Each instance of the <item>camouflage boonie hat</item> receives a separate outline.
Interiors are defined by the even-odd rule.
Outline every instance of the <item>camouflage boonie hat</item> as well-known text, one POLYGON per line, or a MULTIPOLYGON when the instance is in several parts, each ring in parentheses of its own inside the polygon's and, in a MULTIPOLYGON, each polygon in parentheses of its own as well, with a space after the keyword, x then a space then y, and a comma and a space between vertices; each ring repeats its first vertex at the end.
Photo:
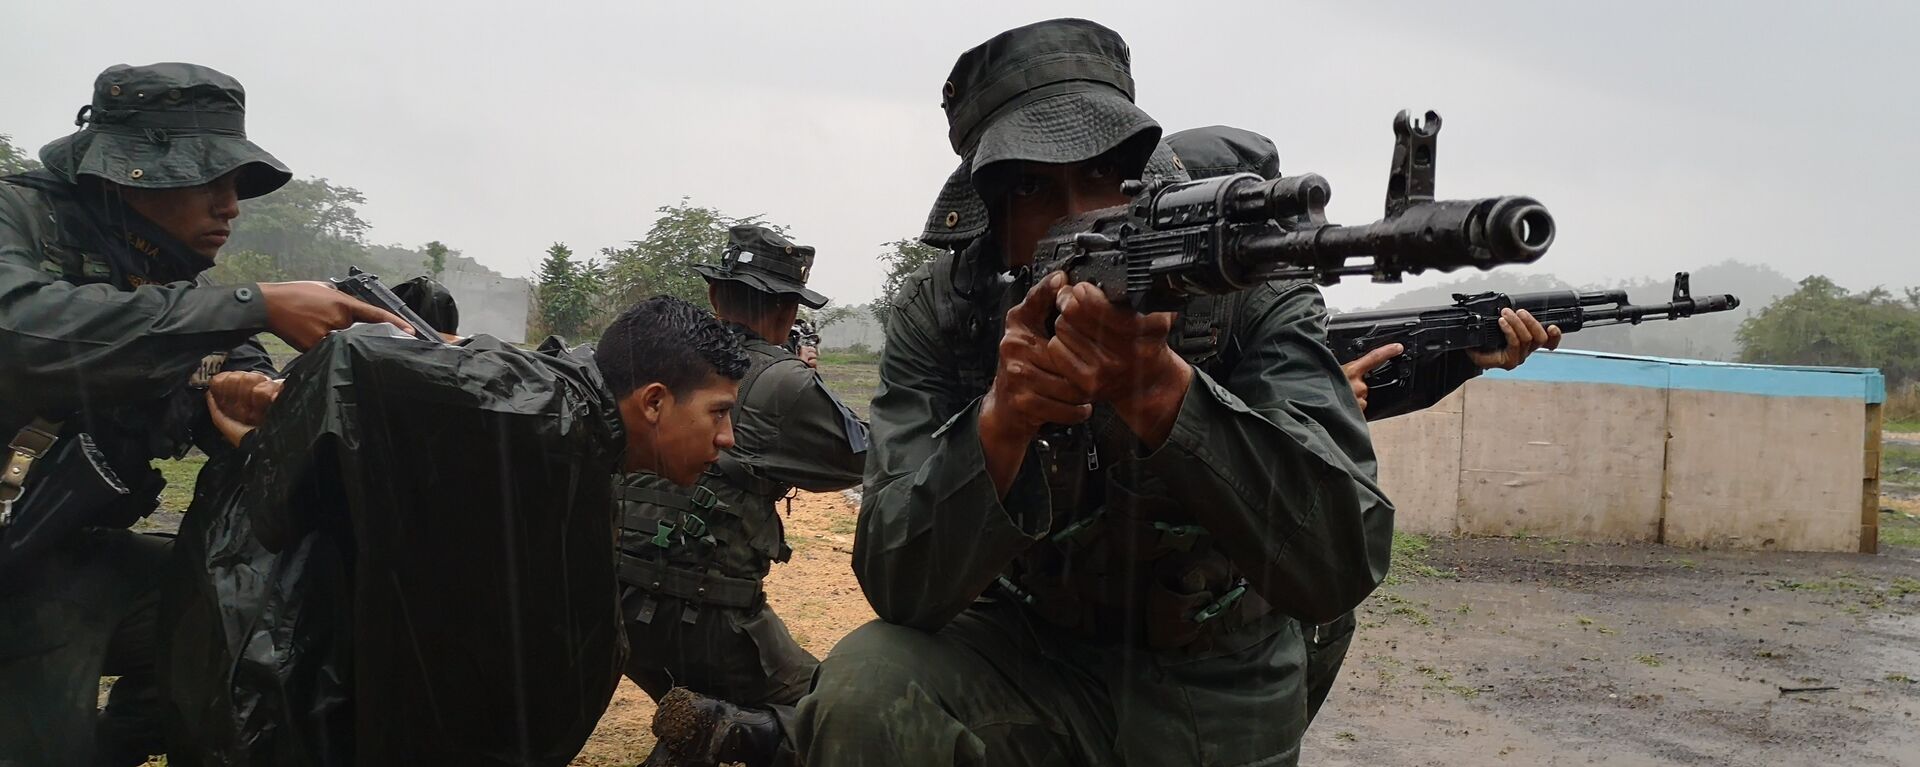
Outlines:
POLYGON ((821 308, 828 302, 827 298, 805 287, 815 258, 815 248, 794 244, 778 233, 761 226, 741 225, 730 228, 728 242, 719 264, 698 264, 691 267, 707 281, 722 280, 742 282, 758 290, 777 295, 796 295, 801 303, 813 309, 821 308))
POLYGON ((1270 139, 1258 133, 1228 126, 1217 125, 1180 131, 1166 137, 1165 142, 1179 158, 1193 179, 1202 179, 1238 173, 1253 173, 1270 180, 1281 176, 1277 148, 1270 139))
MULTIPOLYGON (((982 169, 997 163, 1019 161, 1059 164, 1087 161, 1138 139, 1144 143, 1138 157, 1124 157, 1122 171, 1130 178, 1137 177, 1161 131, 1158 124, 1135 105, 1128 47, 1116 32, 1093 22, 1079 19, 1056 19, 1008 30, 960 55, 942 89, 942 106, 948 118, 950 145, 964 162, 948 183, 965 182, 968 186, 982 169)), ((984 221, 958 220, 948 227, 942 215, 942 227, 949 230, 984 228, 984 221)), ((965 191, 954 187, 942 192, 946 200, 965 200, 965 191)), ((955 205, 948 208, 965 219, 968 212, 955 205)), ((976 217, 984 217, 985 206, 979 206, 976 217)))
POLYGON ((192 64, 165 63, 142 66, 115 65, 96 77, 91 104, 80 109, 75 121, 81 130, 43 146, 38 156, 49 171, 73 184, 86 175, 134 188, 165 189, 199 186, 238 169, 237 194, 243 200, 270 193, 291 180, 291 173, 283 163, 247 138, 245 128, 245 92, 239 82, 216 70, 192 64))
MULTIPOLYGON (((957 248, 985 233, 988 220, 987 206, 971 183, 969 164, 963 160, 943 186, 924 224, 920 240, 927 245, 945 248, 957 248)), ((1148 180, 1184 181, 1189 179, 1181 160, 1167 143, 1163 142, 1155 148, 1139 177, 1148 180)))

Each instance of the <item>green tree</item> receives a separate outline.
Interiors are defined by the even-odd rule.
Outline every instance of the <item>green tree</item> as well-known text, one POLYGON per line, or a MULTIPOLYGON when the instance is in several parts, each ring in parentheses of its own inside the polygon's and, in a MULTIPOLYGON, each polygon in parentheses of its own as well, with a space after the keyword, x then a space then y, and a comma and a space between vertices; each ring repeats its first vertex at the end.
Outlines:
POLYGON ((537 312, 536 316, 540 326, 533 335, 557 335, 571 339, 583 338, 597 330, 596 325, 601 313, 598 300, 603 290, 604 279, 600 265, 592 261, 582 263, 575 261, 573 251, 563 243, 556 243, 549 248, 541 266, 536 288, 537 312))
POLYGON ((0 134, 0 176, 10 175, 27 172, 39 169, 41 165, 30 153, 15 146, 12 142, 11 136, 7 134, 0 134))
POLYGON ((223 250, 216 260, 216 265, 207 271, 208 278, 217 284, 230 285, 252 283, 277 282, 289 279, 272 256, 254 251, 240 250, 223 250))
POLYGON ((458 255, 458 251, 453 251, 444 244, 436 240, 428 243, 422 247, 422 253, 424 257, 423 265, 426 270, 427 275, 435 279, 439 279, 446 268, 449 255, 458 255))
POLYGON ((660 215, 643 238, 630 242, 626 247, 602 249, 607 287, 617 306, 623 307, 655 295, 672 295, 702 306, 707 305, 706 284, 690 267, 702 263, 717 263, 727 241, 727 231, 731 226, 752 224, 764 226, 785 236, 788 231, 786 227, 766 222, 761 216, 731 217, 714 208, 693 205, 684 197, 678 204, 657 209, 660 215))
POLYGON ((914 239, 908 238, 898 240, 882 245, 883 251, 877 258, 886 270, 880 298, 870 305, 874 319, 884 327, 893 296, 913 273, 922 266, 931 263, 943 250, 926 245, 914 239))
POLYGON ((1746 320, 1739 329, 1740 361, 1771 364, 1878 367, 1893 382, 1920 380, 1920 293, 1910 288, 1898 299, 1882 287, 1853 295, 1824 276, 1811 276, 1801 281, 1799 289, 1746 320))
POLYGON ((823 332, 833 326, 852 319, 859 313, 860 308, 852 305, 830 306, 815 310, 802 309, 804 316, 812 322, 817 332, 823 332))
POLYGON ((228 247, 233 251, 253 251, 271 256, 282 274, 291 279, 314 279, 343 275, 348 267, 367 259, 368 250, 363 238, 369 226, 359 215, 357 206, 366 204, 364 196, 355 188, 334 185, 323 178, 293 180, 272 194, 242 203, 242 214, 234 223, 234 231, 228 247))

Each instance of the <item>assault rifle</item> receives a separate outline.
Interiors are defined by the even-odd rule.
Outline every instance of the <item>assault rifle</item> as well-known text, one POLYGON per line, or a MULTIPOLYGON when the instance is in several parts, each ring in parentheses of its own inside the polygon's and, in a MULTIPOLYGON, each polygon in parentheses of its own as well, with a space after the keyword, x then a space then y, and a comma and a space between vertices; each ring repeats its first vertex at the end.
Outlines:
POLYGON ((422 318, 379 280, 378 276, 350 266, 347 278, 330 278, 331 284, 338 290, 363 302, 388 311, 408 322, 413 328, 412 335, 419 339, 438 344, 445 344, 444 340, 433 326, 422 318))
POLYGON ((1233 292, 1265 281, 1309 279, 1331 285, 1342 277, 1368 275, 1376 282, 1398 282, 1403 274, 1534 262, 1546 252, 1554 237, 1554 221, 1545 207, 1531 198, 1514 196, 1464 200, 1434 200, 1435 143, 1442 120, 1432 111, 1418 124, 1404 110, 1393 120, 1396 139, 1383 220, 1351 227, 1328 224, 1323 210, 1332 195, 1329 183, 1316 173, 1266 180, 1249 172, 1189 182, 1129 181, 1122 190, 1133 198, 1130 203, 1083 214, 1058 223, 1039 244, 1024 282, 1061 269, 1074 281, 1096 283, 1111 300, 1145 312, 1178 309, 1190 296, 1233 292))
POLYGON ((1727 311, 1739 307, 1738 297, 1728 294, 1693 297, 1688 272, 1679 272, 1675 277, 1672 301, 1663 304, 1633 305, 1624 290, 1580 291, 1550 291, 1507 295, 1493 292, 1454 295, 1455 303, 1448 306, 1335 314, 1329 321, 1328 344, 1343 365, 1377 348, 1394 343, 1402 344, 1405 350, 1365 376, 1370 391, 1389 393, 1410 385, 1419 364, 1455 350, 1497 350, 1507 345, 1497 322, 1503 309, 1525 310, 1545 326, 1559 327, 1564 334, 1587 328, 1621 324, 1638 324, 1647 319, 1677 320, 1699 314, 1727 311))

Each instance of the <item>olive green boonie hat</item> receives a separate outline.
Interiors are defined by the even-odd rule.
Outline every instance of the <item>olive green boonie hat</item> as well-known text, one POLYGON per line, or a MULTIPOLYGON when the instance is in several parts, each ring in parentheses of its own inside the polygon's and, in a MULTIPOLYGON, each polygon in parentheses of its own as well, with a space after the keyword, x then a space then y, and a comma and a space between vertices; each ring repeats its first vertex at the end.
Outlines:
POLYGON ((167 189, 199 186, 238 169, 237 194, 243 200, 273 192, 292 178, 286 165, 248 139, 245 130, 245 92, 239 82, 216 70, 192 64, 163 63, 144 66, 115 65, 96 77, 91 104, 80 109, 75 121, 81 130, 43 146, 39 156, 49 171, 71 183, 89 175, 124 186, 149 189, 167 189))
POLYGON ((1255 173, 1268 180, 1280 177, 1278 151, 1271 139, 1255 132, 1228 126, 1215 125, 1176 132, 1166 137, 1165 142, 1179 158, 1193 179, 1203 179, 1238 173, 1255 173))
POLYGON ((709 282, 720 280, 741 282, 761 291, 777 295, 794 295, 809 308, 817 309, 829 302, 827 298, 805 287, 815 258, 815 248, 808 246, 796 245, 780 234, 764 227, 752 225, 730 227, 727 245, 718 264, 698 264, 691 267, 709 282))
POLYGON ((948 233, 984 231, 986 208, 979 200, 977 181, 981 170, 998 163, 1019 161, 1058 164, 1088 161, 1138 139, 1142 144, 1139 156, 1121 158, 1124 176, 1137 179, 1160 132, 1159 125, 1134 104, 1134 82, 1130 72, 1130 52, 1121 36, 1100 24, 1080 19, 1056 19, 1008 30, 960 55, 942 89, 942 106, 948 119, 950 145, 963 161, 942 192, 945 212, 938 211, 927 227, 948 233))

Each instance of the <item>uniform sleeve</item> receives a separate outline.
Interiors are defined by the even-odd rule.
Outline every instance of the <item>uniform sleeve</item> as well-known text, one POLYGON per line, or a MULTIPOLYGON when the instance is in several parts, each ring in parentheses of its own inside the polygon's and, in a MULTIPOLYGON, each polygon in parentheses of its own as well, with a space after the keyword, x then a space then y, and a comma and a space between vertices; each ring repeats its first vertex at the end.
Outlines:
POLYGON ((860 483, 866 456, 869 429, 826 389, 815 372, 797 359, 779 362, 761 374, 763 378, 772 377, 773 390, 780 400, 777 404, 780 417, 777 436, 756 461, 766 477, 812 492, 840 491, 860 483))
POLYGON ((1394 509, 1377 485, 1373 448, 1350 388, 1325 340, 1321 298, 1311 286, 1267 286, 1251 290, 1235 329, 1244 349, 1225 382, 1196 370, 1167 442, 1144 458, 1148 468, 1181 497, 1259 594, 1280 610, 1308 622, 1326 622, 1356 607, 1387 574, 1394 509))
POLYGON ((29 214, 24 206, 0 204, 0 361, 0 398, 37 413, 70 410, 86 404, 125 402, 184 382, 205 355, 233 347, 266 327, 266 310, 257 285, 202 288, 186 283, 144 286, 124 292, 107 285, 73 285, 40 271, 40 249, 21 217, 29 214))
POLYGON ((1051 522, 1048 491, 1031 448, 1004 502, 988 474, 978 429, 979 401, 959 392, 958 369, 949 351, 937 341, 937 327, 923 282, 902 290, 886 329, 878 387, 871 409, 873 443, 867 460, 865 489, 853 554, 853 568, 870 603, 882 620, 932 631, 942 627, 984 591, 1016 556, 1046 534, 1051 522))
POLYGON ((1418 364, 1415 369, 1410 386, 1381 391, 1370 392, 1366 415, 1367 421, 1376 421, 1421 410, 1432 406, 1481 373, 1481 369, 1474 363, 1466 351, 1454 350, 1418 364))

